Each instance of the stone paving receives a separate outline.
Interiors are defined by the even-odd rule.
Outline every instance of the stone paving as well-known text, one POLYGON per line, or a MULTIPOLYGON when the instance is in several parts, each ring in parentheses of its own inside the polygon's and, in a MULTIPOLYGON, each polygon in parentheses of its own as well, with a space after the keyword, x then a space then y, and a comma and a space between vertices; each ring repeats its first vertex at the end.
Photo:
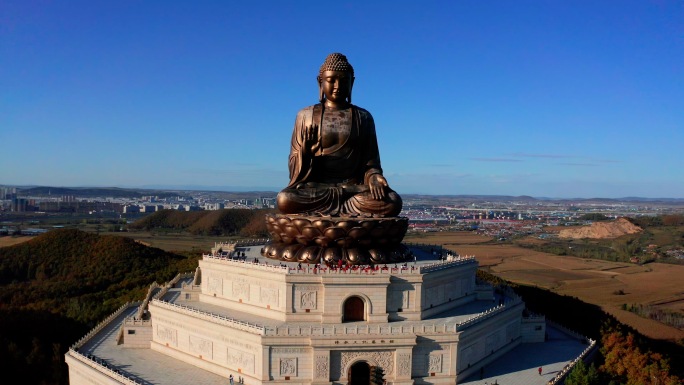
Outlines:
POLYGON ((79 349, 80 353, 92 355, 107 362, 110 367, 115 367, 145 385, 193 385, 197 384, 208 385, 225 385, 229 384, 227 377, 223 377, 159 353, 150 349, 144 349, 124 348, 116 343, 116 338, 124 318, 134 315, 137 308, 131 308, 112 322, 83 346, 79 349))
POLYGON ((543 343, 522 344, 506 354, 493 363, 485 366, 481 379, 479 372, 460 382, 459 385, 545 385, 551 380, 570 362, 579 356, 588 346, 585 342, 547 325, 548 341, 543 343), (542 370, 541 376, 538 371, 541 366, 542 370))
MULTIPOLYGON (((261 264, 279 265, 285 265, 293 268, 297 266, 299 262, 289 262, 270 259, 261 255, 260 252, 262 245, 256 245, 258 246, 237 247, 236 251, 244 252, 247 261, 252 262, 256 257, 261 264)), ((438 256, 431 254, 430 252, 418 247, 410 247, 416 258, 415 262, 410 261, 406 262, 408 266, 415 264, 415 266, 432 264, 439 261, 438 256)), ((391 264, 390 262, 387 266, 400 265, 404 263, 391 264)))

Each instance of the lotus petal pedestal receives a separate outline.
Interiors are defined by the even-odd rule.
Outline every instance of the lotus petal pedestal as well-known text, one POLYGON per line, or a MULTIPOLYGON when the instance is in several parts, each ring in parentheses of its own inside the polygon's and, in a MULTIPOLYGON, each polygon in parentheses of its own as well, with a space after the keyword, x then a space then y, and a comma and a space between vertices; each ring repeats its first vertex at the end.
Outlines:
POLYGON ((402 217, 377 218, 337 217, 271 214, 266 217, 267 228, 273 240, 271 244, 264 247, 262 254, 268 258, 291 262, 337 264, 341 261, 346 264, 353 265, 392 263, 407 261, 409 250, 401 242, 408 228, 408 218, 402 217))

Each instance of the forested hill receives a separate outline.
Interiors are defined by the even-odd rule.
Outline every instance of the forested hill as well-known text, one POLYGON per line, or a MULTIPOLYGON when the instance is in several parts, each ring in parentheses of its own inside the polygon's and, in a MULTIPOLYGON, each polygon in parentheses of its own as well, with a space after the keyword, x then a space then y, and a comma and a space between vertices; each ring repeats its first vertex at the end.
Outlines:
POLYGON ((274 210, 264 209, 255 210, 245 209, 223 209, 225 210, 202 211, 193 211, 189 212, 174 210, 161 210, 145 217, 128 226, 132 229, 145 230, 165 229, 170 230, 184 230, 193 234, 210 235, 240 235, 248 237, 259 237, 267 235, 264 217, 267 213, 274 212, 274 210))
POLYGON ((141 285, 148 285, 156 279, 167 279, 171 277, 176 263, 186 258, 157 249, 144 246, 131 239, 118 236, 102 236, 71 229, 64 229, 49 232, 29 241, 9 247, 0 248, 0 283, 3 287, 0 297, 0 307, 19 307, 30 304, 42 303, 59 312, 69 299, 105 290, 114 293, 141 285))
POLYGON ((63 361, 63 355, 68 347, 103 318, 128 300, 141 300, 152 282, 166 282, 179 272, 192 271, 197 265, 197 257, 185 257, 142 245, 131 239, 118 236, 101 236, 76 230, 65 229, 51 231, 21 244, 0 248, 0 362, 6 365, 4 378, 22 378, 22 383, 66 384, 66 366, 63 361))

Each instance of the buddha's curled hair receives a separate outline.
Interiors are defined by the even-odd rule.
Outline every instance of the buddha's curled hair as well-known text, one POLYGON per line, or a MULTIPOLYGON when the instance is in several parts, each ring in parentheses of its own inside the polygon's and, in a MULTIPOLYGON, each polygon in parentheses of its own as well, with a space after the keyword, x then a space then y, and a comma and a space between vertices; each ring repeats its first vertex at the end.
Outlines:
POLYGON ((325 61, 320 68, 319 75, 322 75, 324 71, 344 71, 349 72, 354 77, 354 71, 352 65, 348 61, 345 55, 338 53, 332 53, 326 57, 325 61))

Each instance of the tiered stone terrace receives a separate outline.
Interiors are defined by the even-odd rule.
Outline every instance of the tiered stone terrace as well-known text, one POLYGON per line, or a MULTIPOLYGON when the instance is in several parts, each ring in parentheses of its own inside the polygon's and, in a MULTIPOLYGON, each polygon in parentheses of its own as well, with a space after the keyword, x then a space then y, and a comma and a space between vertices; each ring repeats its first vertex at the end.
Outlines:
POLYGON ((387 382, 395 384, 459 383, 525 343, 541 343, 546 333, 544 317, 522 317, 524 304, 515 294, 475 283, 476 260, 471 257, 453 257, 444 262, 424 248, 414 247, 416 261, 403 265, 377 266, 373 268, 337 269, 293 263, 267 261, 259 256, 259 246, 242 246, 233 251, 246 254, 244 260, 235 260, 215 254, 205 255, 195 278, 189 277, 150 292, 149 305, 150 320, 135 319, 143 312, 130 311, 106 324, 112 334, 119 327, 117 346, 107 346, 95 337, 101 330, 67 354, 72 384, 91 383, 184 383, 155 369, 148 373, 139 362, 124 364, 128 356, 155 362, 172 362, 210 383, 226 382, 228 376, 243 377, 246 384, 284 383, 297 384, 346 384, 352 365, 360 361, 383 367, 387 382), (362 319, 348 320, 345 307, 351 297, 362 299, 362 319))

